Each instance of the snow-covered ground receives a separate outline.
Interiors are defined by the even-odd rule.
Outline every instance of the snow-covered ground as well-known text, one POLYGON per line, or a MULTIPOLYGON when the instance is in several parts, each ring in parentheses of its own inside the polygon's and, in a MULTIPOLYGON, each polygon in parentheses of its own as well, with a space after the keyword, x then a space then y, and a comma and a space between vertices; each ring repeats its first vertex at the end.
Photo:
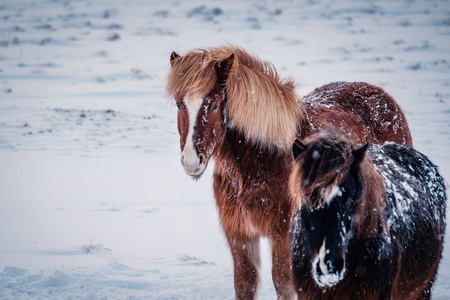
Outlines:
MULTIPOLYGON (((232 299, 234 295, 232 263, 227 245, 218 223, 212 192, 212 165, 200 181, 194 183, 183 171, 179 163, 179 142, 176 127, 176 109, 164 93, 165 77, 169 68, 169 55, 174 49, 181 55, 192 48, 236 44, 274 63, 282 75, 294 77, 299 84, 298 91, 304 95, 321 85, 333 81, 365 81, 382 87, 398 101, 407 116, 416 148, 430 157, 438 166, 446 179, 450 179, 450 1, 389 0, 371 1, 282 0, 278 1, 240 0, 221 1, 71 0, 0 0, 0 299, 232 299)), ((433 299, 450 299, 450 247, 446 246, 433 299)), ((270 274, 270 252, 265 242, 259 299, 275 299, 270 274)), ((450 244, 450 230, 445 239, 450 244)))

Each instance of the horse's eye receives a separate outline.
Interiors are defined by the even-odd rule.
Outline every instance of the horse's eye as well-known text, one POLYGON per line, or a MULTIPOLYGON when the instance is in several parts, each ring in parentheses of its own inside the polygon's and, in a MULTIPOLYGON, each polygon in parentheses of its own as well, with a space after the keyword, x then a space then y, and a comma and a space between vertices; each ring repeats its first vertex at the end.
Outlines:
POLYGON ((181 110, 182 107, 180 102, 178 102, 176 103, 178 110, 181 110))
POLYGON ((215 103, 211 108, 210 112, 211 111, 214 111, 218 109, 218 103, 215 103))

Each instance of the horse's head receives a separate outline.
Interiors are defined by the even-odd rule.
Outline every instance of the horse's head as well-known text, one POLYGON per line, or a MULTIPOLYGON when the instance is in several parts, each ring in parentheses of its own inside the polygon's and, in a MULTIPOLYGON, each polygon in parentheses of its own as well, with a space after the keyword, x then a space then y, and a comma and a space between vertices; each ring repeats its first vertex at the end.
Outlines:
POLYGON ((357 177, 359 165, 363 158, 367 145, 353 151, 351 146, 345 139, 336 141, 319 138, 305 145, 297 140, 293 146, 294 157, 296 161, 290 181, 290 187, 300 209, 300 224, 304 239, 304 243, 311 257, 312 275, 318 285, 322 287, 333 286, 343 279, 345 271, 345 255, 349 241, 352 236, 352 229, 356 204, 355 200, 359 195, 361 186, 357 177))
POLYGON ((179 86, 177 91, 172 93, 175 97, 176 104, 178 109, 177 123, 180 136, 181 162, 186 173, 196 179, 200 178, 205 169, 211 157, 218 147, 223 141, 225 134, 227 121, 226 112, 226 97, 225 84, 233 64, 234 58, 233 54, 223 61, 210 63, 210 65, 203 63, 203 65, 194 60, 190 61, 190 57, 182 57, 173 52, 170 59, 172 67, 171 73, 172 81, 179 81, 179 86), (184 79, 178 79, 174 80, 173 77, 184 77, 184 79), (200 75, 194 72, 202 73, 200 75))

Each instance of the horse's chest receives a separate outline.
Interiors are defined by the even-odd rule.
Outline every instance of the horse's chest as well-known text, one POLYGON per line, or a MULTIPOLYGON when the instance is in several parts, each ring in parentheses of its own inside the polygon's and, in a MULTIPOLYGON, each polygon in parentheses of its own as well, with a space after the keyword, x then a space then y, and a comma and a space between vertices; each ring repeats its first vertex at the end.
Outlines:
POLYGON ((262 197, 258 198, 248 199, 242 201, 237 212, 237 219, 241 219, 243 227, 250 235, 256 234, 268 237, 272 236, 274 231, 280 231, 280 228, 289 223, 289 212, 282 209, 276 205, 276 202, 267 198, 262 197))
POLYGON ((248 234, 268 236, 285 231, 290 218, 290 196, 288 192, 288 177, 290 173, 290 156, 283 152, 263 151, 262 149, 249 147, 248 151, 232 148, 233 152, 222 151, 222 156, 216 158, 214 181, 214 191, 222 222, 228 224, 230 230, 244 231, 248 234))
POLYGON ((285 231, 288 226, 290 218, 290 199, 286 188, 282 189, 270 186, 266 184, 257 182, 249 184, 244 181, 239 182, 235 180, 222 178, 216 174, 215 181, 215 186, 216 200, 222 220, 233 220, 232 228, 248 235, 260 235, 269 237, 275 234, 285 231))

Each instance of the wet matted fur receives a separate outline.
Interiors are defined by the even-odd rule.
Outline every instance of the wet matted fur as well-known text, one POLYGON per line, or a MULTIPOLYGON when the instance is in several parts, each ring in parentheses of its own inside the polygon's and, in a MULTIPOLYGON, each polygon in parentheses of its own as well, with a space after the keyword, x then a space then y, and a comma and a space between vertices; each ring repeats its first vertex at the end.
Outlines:
MULTIPOLYGON (((291 227, 291 238, 294 280, 299 299, 429 299, 441 257, 445 232, 446 200, 446 192, 445 183, 436 166, 424 155, 408 146, 389 143, 382 145, 373 144, 362 146, 347 136, 333 131, 328 131, 310 136, 293 148, 301 147, 290 178, 290 189, 296 202, 291 227), (338 235, 344 240, 339 242, 345 261, 343 278, 327 286, 317 283, 316 267, 314 263, 320 252, 310 241, 314 241, 313 235, 322 236, 319 228, 315 228, 313 233, 303 219, 313 212, 316 218, 332 206, 332 201, 324 196, 331 187, 340 187, 351 176, 356 184, 355 196, 336 203, 350 207, 352 223, 350 232, 344 230, 338 235)), ((323 245, 330 242, 328 235, 324 235, 323 245)), ((330 252, 329 248, 323 248, 324 258, 330 252)), ((330 261, 326 261, 323 266, 332 265, 332 256, 330 261)), ((339 224, 332 223, 330 228, 339 228, 339 224)), ((317 222, 328 222, 319 218, 317 222)))

